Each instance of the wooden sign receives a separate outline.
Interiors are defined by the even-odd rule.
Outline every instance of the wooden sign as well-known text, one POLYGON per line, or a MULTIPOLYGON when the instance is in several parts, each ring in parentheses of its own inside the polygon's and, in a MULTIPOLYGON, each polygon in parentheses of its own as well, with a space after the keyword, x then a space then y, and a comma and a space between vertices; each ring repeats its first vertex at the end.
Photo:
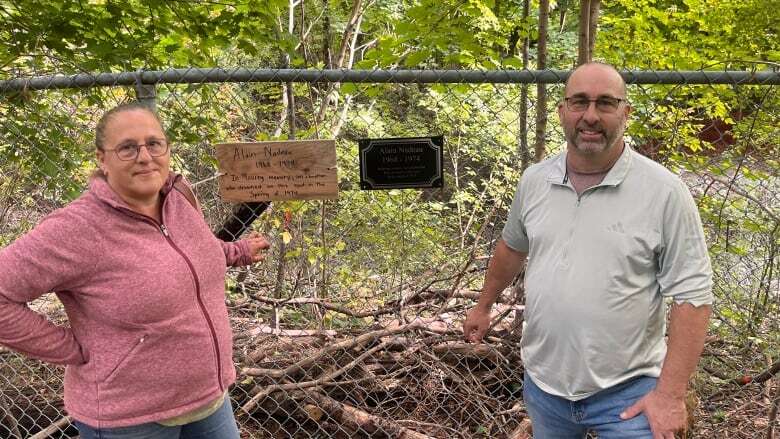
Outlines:
POLYGON ((300 140, 238 143, 215 144, 220 172, 225 175, 220 176, 219 193, 224 200, 241 202, 254 201, 273 201, 303 199, 317 199, 336 198, 338 194, 335 140, 300 140))
POLYGON ((359 139, 361 189, 433 188, 439 188, 443 186, 443 136, 432 137, 373 139, 359 139))

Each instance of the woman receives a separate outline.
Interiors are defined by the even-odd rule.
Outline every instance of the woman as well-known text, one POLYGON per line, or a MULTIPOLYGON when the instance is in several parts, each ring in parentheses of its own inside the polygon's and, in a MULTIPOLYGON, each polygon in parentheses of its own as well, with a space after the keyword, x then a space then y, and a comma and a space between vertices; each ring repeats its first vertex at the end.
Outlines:
POLYGON ((47 216, 37 227, 0 252, 0 343, 35 358, 67 366, 65 376, 65 407, 78 426, 81 438, 186 438, 235 439, 239 437, 226 389, 236 380, 232 357, 232 339, 224 295, 225 266, 242 266, 258 261, 269 244, 258 234, 232 244, 215 239, 180 176, 169 172, 170 148, 157 114, 136 103, 118 106, 105 114, 96 127, 96 153, 100 168, 91 180, 89 190, 67 206, 47 216), (28 308, 27 303, 53 290, 63 304, 72 327, 58 327, 28 308))

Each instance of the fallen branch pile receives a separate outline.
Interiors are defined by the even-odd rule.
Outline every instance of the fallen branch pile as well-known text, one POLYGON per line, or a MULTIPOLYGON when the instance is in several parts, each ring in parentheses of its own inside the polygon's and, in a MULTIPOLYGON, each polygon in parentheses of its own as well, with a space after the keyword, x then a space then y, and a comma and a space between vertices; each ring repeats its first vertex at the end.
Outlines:
POLYGON ((300 428, 311 434, 319 433, 333 437, 382 437, 405 438, 460 437, 507 437, 520 426, 525 414, 519 405, 522 371, 517 342, 491 337, 491 344, 474 345, 463 342, 459 325, 450 324, 439 318, 416 318, 406 323, 394 320, 359 334, 333 334, 295 331, 295 337, 249 328, 238 335, 236 343, 237 360, 241 365, 238 388, 233 392, 240 405, 239 413, 244 425, 254 421, 267 430, 269 425, 278 425, 279 434, 293 435, 300 428))

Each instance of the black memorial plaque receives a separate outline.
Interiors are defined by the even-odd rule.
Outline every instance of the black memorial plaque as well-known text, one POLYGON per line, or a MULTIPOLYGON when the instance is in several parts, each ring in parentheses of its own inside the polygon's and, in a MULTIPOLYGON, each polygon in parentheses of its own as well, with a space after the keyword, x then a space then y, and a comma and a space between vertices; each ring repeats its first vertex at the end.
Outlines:
POLYGON ((359 139, 359 149, 361 189, 375 190, 380 189, 429 188, 441 188, 443 184, 443 136, 429 137, 379 139, 359 139))

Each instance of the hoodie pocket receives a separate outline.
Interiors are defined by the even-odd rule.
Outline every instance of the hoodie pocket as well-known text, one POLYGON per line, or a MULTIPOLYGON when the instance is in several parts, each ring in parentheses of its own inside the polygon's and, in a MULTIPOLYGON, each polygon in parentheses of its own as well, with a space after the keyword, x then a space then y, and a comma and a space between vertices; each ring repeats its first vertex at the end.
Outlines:
POLYGON ((103 381, 103 383, 110 383, 128 362, 143 346, 148 337, 148 334, 142 334, 135 342, 132 346, 128 351, 111 370, 103 381))

